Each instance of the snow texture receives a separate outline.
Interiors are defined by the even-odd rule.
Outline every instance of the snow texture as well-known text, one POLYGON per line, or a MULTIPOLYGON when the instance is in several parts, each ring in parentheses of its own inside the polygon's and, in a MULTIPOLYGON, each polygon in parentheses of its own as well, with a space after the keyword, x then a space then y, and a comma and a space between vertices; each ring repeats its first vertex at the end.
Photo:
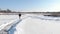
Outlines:
POLYGON ((8 34, 60 34, 60 17, 50 17, 41 15, 29 14, 24 14, 26 15, 22 15, 20 18, 20 20, 16 20, 17 22, 18 23, 12 22, 15 23, 10 29, 8 32, 10 33, 8 34))
POLYGON ((28 14, 26 15, 21 16, 22 20, 15 28, 16 28, 16 32, 15 30, 14 34, 60 34, 60 17, 48 17, 41 15, 35 15, 31 14, 31 15, 28 14), (43 18, 43 19, 42 20, 42 18, 43 18))

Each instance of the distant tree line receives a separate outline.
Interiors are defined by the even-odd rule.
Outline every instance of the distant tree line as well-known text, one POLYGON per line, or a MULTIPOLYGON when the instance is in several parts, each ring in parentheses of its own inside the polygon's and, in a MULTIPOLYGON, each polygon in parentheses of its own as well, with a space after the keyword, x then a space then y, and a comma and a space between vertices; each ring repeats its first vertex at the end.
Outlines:
POLYGON ((0 8, 0 12, 10 12, 12 11, 8 9, 6 10, 1 10, 0 8))

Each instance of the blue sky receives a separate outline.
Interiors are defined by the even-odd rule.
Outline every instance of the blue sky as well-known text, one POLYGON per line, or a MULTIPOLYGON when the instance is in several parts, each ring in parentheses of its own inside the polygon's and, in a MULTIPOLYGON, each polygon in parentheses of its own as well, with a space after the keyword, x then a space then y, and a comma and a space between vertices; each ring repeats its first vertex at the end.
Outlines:
POLYGON ((0 7, 1 9, 5 9, 18 10, 34 10, 39 11, 43 10, 50 11, 59 11, 60 9, 60 0, 0 0, 0 7))

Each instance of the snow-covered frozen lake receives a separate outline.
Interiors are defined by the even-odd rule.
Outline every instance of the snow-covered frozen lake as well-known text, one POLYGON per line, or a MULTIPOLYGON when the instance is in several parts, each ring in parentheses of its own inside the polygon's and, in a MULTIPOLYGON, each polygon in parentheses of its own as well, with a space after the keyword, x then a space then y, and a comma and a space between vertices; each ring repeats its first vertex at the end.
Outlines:
MULTIPOLYGON (((41 15, 28 14, 24 15, 23 14, 20 18, 21 21, 14 27, 9 31, 9 34, 60 34, 60 17, 49 17, 41 15)), ((10 15, 7 15, 3 16, 5 15, 0 15, 0 22, 1 24, 6 23, 8 23, 14 20, 17 20, 18 22, 19 16, 17 15, 12 15, 14 16, 10 15)))
POLYGON ((19 19, 18 15, 0 15, 0 25, 4 23, 8 23, 13 20, 19 19))

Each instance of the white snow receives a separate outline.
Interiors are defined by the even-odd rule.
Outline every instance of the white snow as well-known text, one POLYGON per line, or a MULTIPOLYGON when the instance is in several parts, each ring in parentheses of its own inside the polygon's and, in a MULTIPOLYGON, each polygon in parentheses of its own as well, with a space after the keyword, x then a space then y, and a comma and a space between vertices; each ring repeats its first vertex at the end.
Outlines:
POLYGON ((4 24, 16 19, 20 19, 18 17, 18 15, 0 15, 0 25, 4 23, 4 24))
MULTIPOLYGON (((7 29, 5 27, 13 23, 13 22, 19 19, 19 16, 18 15, 0 15, 0 30, 2 30, 2 29, 7 29)), ((8 28, 7 28, 8 29, 8 28)))
MULTIPOLYGON (((24 14, 26 15, 22 15, 20 18, 20 20, 23 20, 21 21, 14 27, 9 31, 9 34, 60 34, 60 17, 49 17, 41 15, 29 14, 24 14)), ((17 21, 18 21, 19 17, 18 15, 0 15, 0 31, 2 29, 9 24, 14 23, 17 21)))
MULTIPOLYGON (((43 18, 43 20, 39 18, 35 18, 37 17, 41 17, 41 18, 45 16, 41 16, 37 15, 39 16, 34 15, 30 15, 28 14, 26 15, 21 16, 22 21, 16 26, 16 32, 15 30, 14 34, 60 34, 60 21, 54 21, 57 19, 58 19, 58 17, 54 18, 51 18, 52 19, 56 19, 54 20, 51 20, 47 19, 49 20, 44 20, 43 18), (33 16, 35 17, 30 17, 33 16)), ((50 18, 49 17, 48 16, 47 18, 44 19, 50 18)))

